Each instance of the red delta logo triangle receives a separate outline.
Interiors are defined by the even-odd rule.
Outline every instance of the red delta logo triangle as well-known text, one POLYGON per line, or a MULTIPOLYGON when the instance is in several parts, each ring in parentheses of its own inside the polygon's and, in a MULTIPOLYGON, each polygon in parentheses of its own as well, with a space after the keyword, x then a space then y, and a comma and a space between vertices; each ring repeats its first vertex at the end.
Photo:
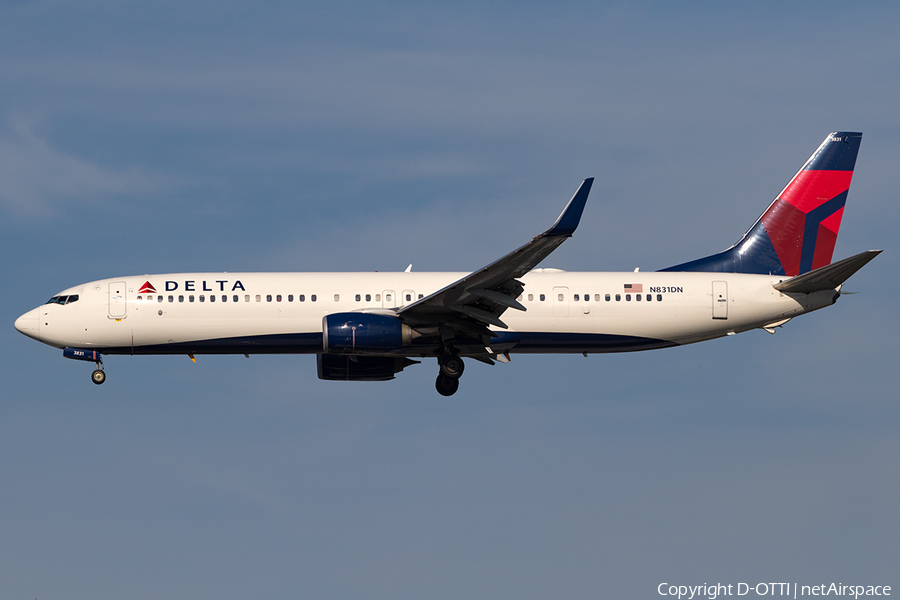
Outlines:
POLYGON ((138 293, 157 293, 157 291, 152 284, 148 281, 141 286, 141 287, 138 293))

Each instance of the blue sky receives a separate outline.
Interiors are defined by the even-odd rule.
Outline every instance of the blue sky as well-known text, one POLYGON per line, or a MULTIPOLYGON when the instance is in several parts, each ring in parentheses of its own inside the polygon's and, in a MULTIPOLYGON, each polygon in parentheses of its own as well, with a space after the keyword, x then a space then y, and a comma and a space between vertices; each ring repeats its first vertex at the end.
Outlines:
POLYGON ((0 3, 0 231, 3 351, 0 414, 0 590, 8 597, 122 598, 537 598, 656 597, 656 585, 779 581, 900 586, 896 570, 900 452, 897 353, 897 179, 900 85, 899 9, 890 3, 602 3, 297 3, 53 2, 0 3), (703 256, 729 246, 748 228, 830 130, 865 132, 835 257, 880 247, 886 251, 848 283, 855 294, 770 336, 760 331, 684 348, 616 356, 516 357, 509 365, 469 365, 458 395, 444 400, 433 391, 435 364, 416 365, 388 384, 319 382, 311 357, 110 357, 104 387, 90 384, 89 368, 16 333, 13 320, 67 286, 105 277, 153 272, 284 270, 472 270, 498 258, 548 226, 585 176, 597 177, 579 232, 543 264, 571 270, 652 270, 703 256))

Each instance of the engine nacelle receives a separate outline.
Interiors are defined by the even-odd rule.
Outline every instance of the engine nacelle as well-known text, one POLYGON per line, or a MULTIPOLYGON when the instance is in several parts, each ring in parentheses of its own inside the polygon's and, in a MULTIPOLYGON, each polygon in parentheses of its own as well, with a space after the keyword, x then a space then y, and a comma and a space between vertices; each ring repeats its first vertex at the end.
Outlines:
POLYGON ((400 319, 394 316, 368 313, 335 313, 323 317, 323 349, 325 353, 350 354, 380 353, 393 351, 411 343, 413 332, 409 326, 402 323, 400 319))
POLYGON ((417 362, 404 357, 354 356, 343 356, 323 354, 317 354, 318 378, 325 380, 364 381, 381 381, 393 379, 395 374, 401 371, 406 367, 417 362))

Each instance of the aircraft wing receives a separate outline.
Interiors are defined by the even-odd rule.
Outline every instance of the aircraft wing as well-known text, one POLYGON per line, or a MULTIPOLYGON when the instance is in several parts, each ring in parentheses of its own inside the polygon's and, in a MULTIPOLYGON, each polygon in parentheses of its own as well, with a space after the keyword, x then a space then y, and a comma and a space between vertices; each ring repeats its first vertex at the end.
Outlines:
POLYGON ((569 237, 573 234, 579 222, 594 178, 584 180, 553 225, 547 230, 516 250, 438 291, 400 309, 397 314, 405 323, 415 328, 438 328, 441 336, 445 343, 458 336, 481 340, 485 346, 494 335, 486 326, 491 325, 504 329, 508 327, 500 318, 507 309, 526 310, 516 299, 525 288, 518 279, 536 266, 569 237))

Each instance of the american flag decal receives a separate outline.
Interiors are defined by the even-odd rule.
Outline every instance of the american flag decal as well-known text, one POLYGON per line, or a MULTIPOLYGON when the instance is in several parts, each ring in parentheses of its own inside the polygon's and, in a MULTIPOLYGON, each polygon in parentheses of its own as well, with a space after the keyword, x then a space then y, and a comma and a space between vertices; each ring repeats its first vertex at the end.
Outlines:
POLYGON ((643 285, 640 283, 636 284, 624 284, 624 291, 627 293, 643 293, 643 285))

